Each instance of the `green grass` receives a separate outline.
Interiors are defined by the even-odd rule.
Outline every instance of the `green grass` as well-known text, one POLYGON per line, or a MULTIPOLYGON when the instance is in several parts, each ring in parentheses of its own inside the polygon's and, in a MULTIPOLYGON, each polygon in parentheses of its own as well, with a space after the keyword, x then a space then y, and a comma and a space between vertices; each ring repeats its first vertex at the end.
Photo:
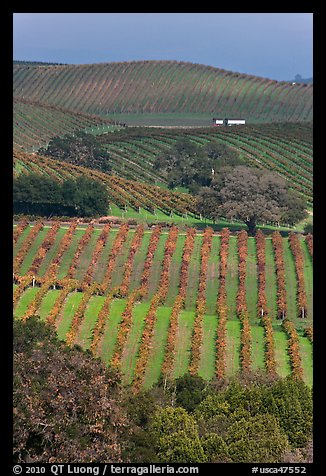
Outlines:
POLYGON ((246 302, 249 315, 251 322, 253 323, 258 321, 257 312, 258 288, 257 268, 256 247, 256 243, 254 238, 248 238, 248 253, 246 265, 246 278, 245 282, 246 290, 246 302))
POLYGON ((178 293, 178 289, 180 277, 180 272, 182 260, 183 249, 186 237, 187 236, 179 234, 177 239, 175 252, 173 254, 170 266, 170 272, 169 287, 168 292, 165 303, 166 306, 173 306, 174 301, 178 293))
POLYGON ((153 332, 153 338, 151 344, 152 347, 150 353, 145 373, 143 388, 148 389, 158 381, 160 376, 165 354, 165 347, 167 339, 169 326, 169 321, 172 309, 171 307, 161 307, 157 308, 156 319, 153 332))
POLYGON ((66 250, 63 255, 57 271, 57 275, 58 279, 63 279, 67 274, 71 263, 76 251, 79 242, 85 232, 85 228, 77 228, 72 238, 70 245, 66 250))
POLYGON ((151 232, 144 232, 141 244, 134 256, 133 268, 132 269, 130 286, 129 291, 132 291, 140 285, 140 281, 143 270, 149 244, 151 236, 151 232))
POLYGON ((129 231, 127 237, 120 250, 116 257, 115 265, 112 274, 111 284, 111 288, 121 285, 122 281, 123 281, 124 269, 125 264, 128 258, 131 242, 134 236, 135 231, 129 231))
POLYGON ((125 123, 131 126, 202 126, 206 127, 212 125, 212 115, 209 113, 126 113, 114 113, 109 116, 114 120, 125 123))
POLYGON ((275 264, 273 247, 271 238, 267 238, 265 241, 265 254, 266 262, 265 266, 266 288, 266 295, 268 312, 272 319, 275 319, 277 315, 277 281, 275 264))
POLYGON ((203 341, 201 351, 201 356, 199 366, 198 373, 203 379, 208 380, 214 378, 215 374, 216 347, 216 338, 217 320, 218 320, 216 315, 205 315, 203 318, 203 341))
POLYGON ((132 325, 129 333, 127 339, 123 352, 121 360, 122 384, 131 384, 133 379, 135 365, 139 348, 145 321, 146 314, 150 306, 149 302, 144 303, 136 303, 133 309, 132 318, 132 325))
POLYGON ((48 269, 52 261, 55 257, 58 251, 60 244, 61 241, 66 233, 68 229, 67 227, 60 227, 57 232, 54 242, 52 246, 47 253, 44 258, 39 269, 38 274, 40 276, 44 276, 44 275, 48 269))
POLYGON ((265 370, 265 346, 264 331, 263 327, 259 326, 251 326, 252 344, 252 350, 251 354, 252 360, 252 370, 265 370))
POLYGON ((126 299, 116 299, 112 301, 110 306, 109 313, 105 327, 102 341, 100 342, 98 352, 105 364, 109 365, 115 349, 115 346, 122 314, 125 308, 126 304, 126 299))
POLYGON ((297 281, 294 258, 290 248, 289 241, 285 239, 283 241, 284 258, 285 268, 286 289, 287 307, 287 316, 291 321, 295 322, 296 326, 300 324, 300 322, 297 316, 297 301, 296 297, 297 289, 297 281))
POLYGON ((215 236, 215 234, 212 238, 212 243, 211 250, 208 263, 207 278, 206 283, 206 299, 207 313, 212 314, 216 312, 216 306, 219 284, 219 258, 220 240, 220 236, 215 236))
POLYGON ((288 339, 286 333, 280 328, 280 324, 274 326, 274 342, 275 350, 276 370, 277 374, 281 377, 285 377, 291 373, 291 368, 290 361, 288 353, 288 339))
POLYGON ((186 292, 185 307, 186 310, 195 310, 199 282, 200 268, 200 252, 203 240, 202 236, 196 235, 194 241, 194 245, 192 254, 190 260, 188 271, 188 279, 186 292))
POLYGON ((237 317, 236 312, 236 300, 238 289, 238 261, 237 242, 237 238, 231 236, 229 240, 229 250, 227 266, 226 281, 227 296, 228 316, 229 320, 237 317))
POLYGON ((311 343, 307 337, 303 336, 299 336, 299 340, 300 352, 302 362, 303 372, 303 377, 306 384, 311 387, 313 384, 313 347, 311 343))
POLYGON ((90 299, 82 322, 77 336, 76 343, 86 350, 90 347, 92 340, 92 332, 95 326, 97 321, 98 315, 103 305, 105 300, 105 296, 99 296, 93 295, 90 299))
POLYGON ((239 320, 228 320, 226 324, 226 375, 229 377, 236 375, 240 370, 240 345, 241 325, 239 320))
POLYGON ((177 378, 187 373, 189 368, 191 348, 191 342, 193 330, 194 321, 195 317, 195 313, 192 311, 183 310, 180 313, 178 320, 178 328, 176 338, 177 345, 173 372, 173 377, 177 378))
POLYGON ((29 287, 24 291, 19 300, 14 310, 14 317, 20 318, 24 315, 28 308, 30 304, 40 289, 39 287, 29 287))
POLYGON ((113 243, 118 231, 117 229, 111 229, 109 234, 108 235, 107 240, 101 252, 97 262, 95 266, 93 277, 95 282, 102 282, 104 277, 109 258, 109 256, 112 250, 112 247, 113 243))
POLYGON ((13 248, 13 258, 15 258, 22 245, 30 231, 31 231, 32 226, 27 226, 20 235, 18 239, 13 248))
POLYGON ((164 255, 165 244, 168 236, 167 233, 162 233, 159 240, 156 251, 155 251, 150 272, 149 281, 149 291, 148 296, 150 300, 156 291, 158 286, 161 274, 164 255))
POLYGON ((44 239, 50 228, 51 227, 44 227, 38 234, 32 244, 20 267, 19 274, 23 275, 27 273, 32 264, 35 257, 44 239))
POLYGON ((75 313, 80 303, 83 296, 83 293, 74 292, 74 293, 69 294, 67 298, 64 306, 60 316, 58 317, 56 325, 57 329, 58 338, 62 340, 66 340, 66 335, 70 328, 75 313))
POLYGON ((94 229, 92 234, 86 246, 82 252, 79 258, 75 271, 74 275, 74 279, 82 280, 86 272, 91 261, 93 252, 97 241, 102 231, 98 229, 94 229))
POLYGON ((301 242, 302 246, 304 262, 304 277, 305 289, 307 301, 307 307, 308 319, 312 319, 313 313, 313 268, 312 261, 307 245, 303 239, 301 242))
POLYGON ((38 313, 40 316, 40 320, 45 321, 48 315, 51 311, 57 298, 61 291, 62 290, 49 290, 42 299, 38 313))

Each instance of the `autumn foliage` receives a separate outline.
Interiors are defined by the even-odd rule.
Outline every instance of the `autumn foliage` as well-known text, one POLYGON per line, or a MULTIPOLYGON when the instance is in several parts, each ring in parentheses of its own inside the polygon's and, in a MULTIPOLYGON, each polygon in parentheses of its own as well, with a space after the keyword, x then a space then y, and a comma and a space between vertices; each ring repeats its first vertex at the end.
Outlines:
POLYGON ((258 294, 257 309, 258 315, 264 328, 265 344, 265 363, 267 371, 270 375, 275 375, 276 371, 275 351, 274 340, 274 335, 271 317, 268 314, 266 292, 266 271, 265 267, 266 263, 265 254, 265 237, 262 231, 258 230, 256 234, 256 243, 258 282, 258 294))
POLYGON ((238 279, 239 281, 237 297, 237 313, 241 323, 241 335, 240 342, 241 340, 240 358, 243 373, 249 372, 251 367, 251 346, 252 344, 251 331, 248 313, 246 301, 246 287, 245 283, 246 277, 247 247, 248 236, 247 231, 243 230, 239 232, 237 240, 238 250, 238 279))
POLYGON ((274 252, 275 264, 276 268, 277 284, 277 298, 278 318, 285 319, 286 315, 287 308, 286 293, 286 288, 285 267, 283 255, 283 240, 281 234, 277 231, 275 231, 272 236, 272 240, 274 252))
POLYGON ((217 311, 219 319, 217 330, 217 352, 216 375, 218 379, 224 379, 226 367, 226 331, 227 313, 226 290, 226 282, 227 262, 229 247, 229 242, 230 232, 228 228, 223 228, 221 232, 220 258, 219 267, 219 289, 217 301, 217 311))
POLYGON ((20 267, 31 246, 35 239, 38 234, 43 227, 43 222, 37 222, 31 229, 28 234, 21 246, 15 257, 13 264, 13 271, 14 273, 18 273, 20 267))
POLYGON ((209 227, 207 227, 204 232, 202 245, 200 255, 200 271, 198 291, 196 302, 196 312, 193 331, 191 354, 190 373, 194 375, 198 372, 200 357, 200 353, 202 342, 202 330, 203 320, 206 310, 206 286, 208 262, 212 243, 213 229, 209 227))
POLYGON ((307 233, 305 240, 307 244, 308 249, 311 256, 312 258, 313 256, 313 235, 309 233, 308 235, 307 233))
POLYGON ((293 233, 289 233, 289 241, 292 253, 294 257, 295 263, 296 272, 297 280, 297 296, 298 316, 304 318, 302 317, 307 317, 307 306, 305 286, 304 279, 304 262, 303 253, 300 241, 297 235, 293 233))
POLYGON ((194 246, 194 240, 196 232, 195 228, 188 228, 186 238, 183 250, 179 283, 179 291, 173 305, 170 317, 167 341, 166 345, 164 361, 162 367, 162 371, 164 375, 169 376, 171 375, 176 349, 176 339, 178 327, 178 317, 185 304, 186 292, 188 280, 189 265, 194 246))
POLYGON ((106 270, 102 284, 102 289, 105 294, 109 288, 111 281, 113 269, 114 268, 118 253, 119 253, 123 245, 127 238, 128 234, 129 228, 128 224, 122 224, 120 227, 116 237, 113 244, 106 270))

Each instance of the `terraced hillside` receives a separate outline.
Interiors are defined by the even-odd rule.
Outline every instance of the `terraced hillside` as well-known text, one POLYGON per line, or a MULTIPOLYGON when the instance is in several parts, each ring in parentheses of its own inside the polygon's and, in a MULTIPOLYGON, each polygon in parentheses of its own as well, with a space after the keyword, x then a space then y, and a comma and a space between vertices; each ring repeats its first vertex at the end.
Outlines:
POLYGON ((293 84, 228 71, 203 65, 172 61, 134 61, 129 62, 106 63, 85 65, 46 65, 14 64, 14 96, 90 114, 105 115, 116 113, 209 113, 213 116, 230 117, 244 117, 249 122, 312 121, 312 105, 313 85, 293 84))
POLYGON ((14 314, 16 318, 27 319, 34 314, 55 326, 59 337, 71 345, 77 343, 103 359, 105 363, 121 370, 124 384, 133 384, 136 389, 150 387, 162 374, 168 377, 177 377, 188 371, 209 380, 215 376, 221 379, 239 372, 260 371, 283 376, 293 373, 295 377, 312 385, 312 235, 303 238, 293 234, 287 239, 281 238, 278 232, 267 238, 259 231, 252 239, 243 231, 233 237, 226 228, 217 236, 210 227, 199 233, 190 227, 184 234, 175 227, 165 230, 159 226, 149 230, 140 225, 133 229, 124 224, 115 229, 110 223, 99 229, 93 226, 81 227, 75 221, 68 224, 53 223, 47 227, 39 221, 33 225, 22 222, 14 225, 14 314))
POLYGON ((59 107, 51 106, 16 98, 13 102, 13 139, 14 147, 20 148, 24 151, 36 151, 38 148, 46 146, 51 138, 82 130, 86 132, 105 133, 120 128, 110 119, 101 117, 72 111, 59 107))

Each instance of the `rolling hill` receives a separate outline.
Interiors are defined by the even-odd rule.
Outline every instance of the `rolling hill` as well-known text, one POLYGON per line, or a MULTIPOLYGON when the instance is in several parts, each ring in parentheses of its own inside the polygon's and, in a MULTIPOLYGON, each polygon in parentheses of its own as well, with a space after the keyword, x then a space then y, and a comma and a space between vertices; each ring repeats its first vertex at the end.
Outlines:
POLYGON ((15 97, 35 101, 84 113, 108 116, 114 113, 188 114, 209 113, 213 116, 230 117, 242 116, 250 123, 284 121, 312 121, 312 108, 313 86, 304 84, 293 85, 285 81, 278 81, 237 73, 199 64, 171 61, 132 61, 128 62, 105 63, 85 65, 46 65, 16 63, 13 67, 13 84, 15 97))
POLYGON ((13 105, 13 115, 14 119, 13 126, 13 139, 14 147, 19 148, 25 151, 33 151, 45 146, 51 138, 78 131, 104 133, 120 127, 114 121, 110 119, 69 110, 63 108, 35 102, 24 99, 20 99, 14 98, 13 105))

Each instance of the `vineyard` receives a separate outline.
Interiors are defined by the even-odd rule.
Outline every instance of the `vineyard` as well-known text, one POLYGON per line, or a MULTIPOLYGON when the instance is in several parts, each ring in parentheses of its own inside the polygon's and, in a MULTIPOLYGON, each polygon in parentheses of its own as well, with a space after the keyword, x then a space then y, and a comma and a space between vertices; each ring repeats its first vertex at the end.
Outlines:
POLYGON ((55 326, 59 338, 71 345, 78 344, 121 372, 124 385, 133 385, 134 390, 151 387, 160 377, 173 378, 183 375, 188 371, 207 380, 255 371, 284 376, 291 374, 312 386, 313 318, 312 295, 312 234, 305 237, 292 233, 285 239, 277 231, 269 238, 259 231, 255 237, 249 237, 244 230, 233 236, 226 227, 219 236, 208 227, 201 233, 190 227, 184 233, 175 226, 165 229, 160 225, 148 228, 140 224, 133 228, 125 223, 118 227, 108 223, 99 228, 91 224, 83 226, 74 221, 67 223, 52 222, 49 226, 39 221, 33 224, 22 221, 14 225, 14 317, 25 320, 34 315, 55 326))
POLYGON ((263 124, 234 128, 210 128, 161 130, 155 129, 127 130, 108 135, 101 136, 100 140, 111 156, 110 162, 113 169, 116 173, 130 179, 148 181, 154 179, 161 183, 165 179, 152 168, 156 156, 168 151, 177 141, 184 138, 188 139, 197 145, 205 145, 211 143, 223 144, 236 150, 240 153, 246 164, 268 170, 273 170, 290 182, 290 187, 299 193, 311 204, 313 197, 312 191, 313 169, 312 125, 294 124, 263 124))
POLYGON ((114 175, 108 175, 99 171, 55 160, 36 154, 25 153, 14 150, 14 175, 21 174, 37 173, 42 175, 49 176, 58 181, 61 181, 68 178, 75 178, 79 176, 87 176, 104 183, 107 188, 109 198, 111 215, 115 215, 120 210, 128 211, 128 217, 138 216, 141 211, 145 212, 145 216, 153 220, 158 219, 176 218, 181 217, 186 219, 189 218, 200 221, 195 208, 195 198, 188 194, 179 192, 173 192, 156 186, 130 180, 114 175))
POLYGON ((312 109, 313 85, 293 84, 228 71, 203 65, 173 61, 133 61, 129 62, 108 63, 84 65, 44 65, 18 63, 14 64, 14 97, 25 99, 84 113, 109 116, 114 113, 181 113, 185 114, 208 113, 225 117, 243 116, 252 123, 263 122, 312 121, 312 109))
MULTIPOLYGON (((166 178, 154 168, 155 157, 169 150, 178 140, 186 138, 198 145, 205 145, 211 143, 223 144, 238 151, 241 155, 246 164, 268 170, 273 170, 290 182, 290 187, 304 197, 311 205, 313 198, 313 160, 312 125, 305 124, 287 124, 270 124, 246 126, 239 128, 213 128, 181 129, 129 128, 112 133, 99 135, 99 139, 102 145, 109 153, 109 162, 114 173, 118 176, 117 180, 126 179, 135 183, 139 181, 157 185, 166 186, 166 178)), ((35 156, 27 156, 22 153, 16 158, 17 170, 25 170, 30 162, 31 168, 37 167, 36 162, 42 160, 42 169, 46 159, 35 156)), ((47 135, 42 136, 41 129, 35 132, 39 142, 33 141, 33 135, 29 134, 27 142, 21 134, 21 129, 17 135, 17 143, 22 143, 27 151, 48 139, 47 135)), ((62 169, 62 164, 55 165, 55 161, 51 161, 51 166, 58 174, 62 169)), ((165 196, 169 193, 161 189, 160 193, 165 196)), ((54 119, 43 123, 54 123, 54 119)), ((69 173, 65 163, 64 169, 69 173)), ((116 127, 108 125, 103 127, 116 127)))
POLYGON ((112 120, 72 111, 59 107, 51 106, 33 102, 23 99, 14 99, 13 104, 13 139, 14 147, 18 148, 24 151, 31 152, 41 147, 46 146, 50 139, 54 137, 82 130, 85 132, 108 133, 119 128, 119 126, 114 124, 112 120))

